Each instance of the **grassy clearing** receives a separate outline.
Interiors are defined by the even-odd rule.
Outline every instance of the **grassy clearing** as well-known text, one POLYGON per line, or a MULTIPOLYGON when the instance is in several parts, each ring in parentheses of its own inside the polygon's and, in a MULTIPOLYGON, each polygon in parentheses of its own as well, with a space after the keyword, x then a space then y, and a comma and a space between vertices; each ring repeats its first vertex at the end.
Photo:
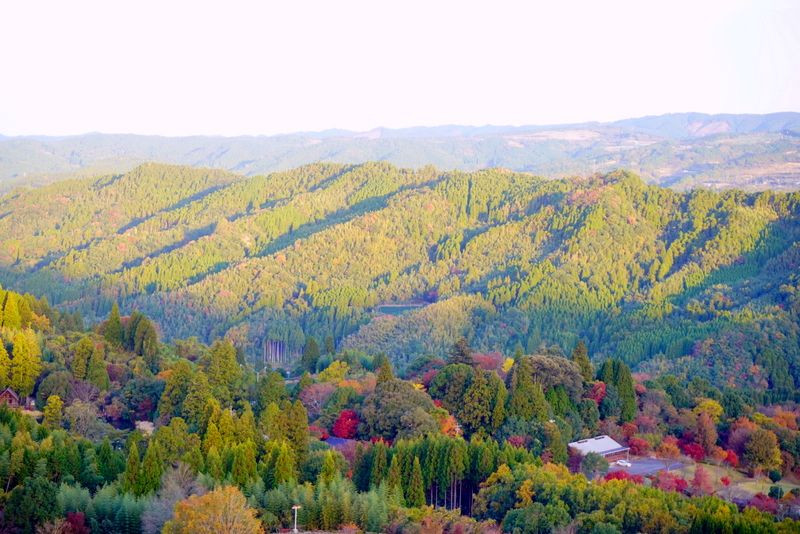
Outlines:
POLYGON ((762 493, 767 494, 771 486, 775 485, 780 486, 786 494, 793 489, 800 488, 800 485, 788 480, 784 479, 775 484, 767 477, 762 475, 752 478, 737 470, 727 466, 720 466, 708 464, 698 464, 690 463, 679 469, 672 472, 678 474, 690 482, 693 478, 698 465, 702 465, 707 470, 711 477, 715 490, 723 493, 724 488, 720 480, 727 476, 731 481, 730 490, 738 494, 744 492, 752 496, 758 493, 762 493))

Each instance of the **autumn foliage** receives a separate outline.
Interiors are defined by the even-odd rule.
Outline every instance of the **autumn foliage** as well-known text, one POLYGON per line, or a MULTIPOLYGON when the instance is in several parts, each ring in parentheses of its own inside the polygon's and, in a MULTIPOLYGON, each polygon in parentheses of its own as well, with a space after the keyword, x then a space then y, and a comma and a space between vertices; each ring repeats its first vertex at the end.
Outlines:
POLYGON ((606 384, 603 382, 597 382, 592 385, 590 392, 589 392, 586 397, 594 401, 599 405, 602 402, 606 395, 606 384))
POLYGON ((636 484, 643 484, 644 480, 641 475, 632 475, 625 471, 620 470, 616 471, 610 472, 605 475, 604 480, 608 481, 617 480, 629 481, 636 484))
POLYGON ((682 493, 686 491, 688 487, 688 482, 681 477, 668 471, 661 471, 653 478, 653 486, 664 491, 674 491, 682 493))
POLYGON ((231 486, 227 486, 202 496, 193 495, 175 505, 173 519, 166 523, 163 530, 164 534, 215 534, 223 532, 241 534, 259 534, 263 532, 261 524, 256 517, 255 511, 248 506, 246 499, 238 488, 231 486))
POLYGON ((698 462, 702 461, 705 457, 705 452, 704 448, 700 445, 696 443, 689 443, 683 442, 680 446, 682 452, 687 456, 698 462))
POLYGON ((738 456, 735 451, 731 450, 727 450, 726 455, 725 462, 732 467, 737 468, 740 462, 738 456))
POLYGON ((333 424, 332 431, 334 436, 345 439, 353 439, 356 435, 357 430, 360 420, 358 415, 354 410, 346 409, 341 411, 337 419, 333 424))
POLYGON ((629 445, 631 454, 637 456, 641 456, 646 455, 649 451, 650 445, 646 440, 639 438, 634 437, 629 439, 628 444, 629 445))

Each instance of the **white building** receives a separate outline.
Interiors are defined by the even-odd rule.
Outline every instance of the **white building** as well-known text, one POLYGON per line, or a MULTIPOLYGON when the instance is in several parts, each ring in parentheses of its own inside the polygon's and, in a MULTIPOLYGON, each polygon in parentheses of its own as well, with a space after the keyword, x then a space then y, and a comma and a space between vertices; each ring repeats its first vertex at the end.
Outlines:
POLYGON ((573 449, 583 456, 589 453, 595 453, 600 455, 610 461, 629 458, 629 447, 625 447, 607 435, 602 435, 569 443, 569 448, 573 449))

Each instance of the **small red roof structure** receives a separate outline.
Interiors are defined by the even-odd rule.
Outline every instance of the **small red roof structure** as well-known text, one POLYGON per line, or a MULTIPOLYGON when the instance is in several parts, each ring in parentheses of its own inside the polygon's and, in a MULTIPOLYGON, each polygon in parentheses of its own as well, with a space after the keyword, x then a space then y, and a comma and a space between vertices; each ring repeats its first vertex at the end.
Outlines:
POLYGON ((19 403, 19 397, 17 393, 10 388, 7 388, 0 393, 0 404, 4 404, 12 408, 18 408, 20 404, 19 403))

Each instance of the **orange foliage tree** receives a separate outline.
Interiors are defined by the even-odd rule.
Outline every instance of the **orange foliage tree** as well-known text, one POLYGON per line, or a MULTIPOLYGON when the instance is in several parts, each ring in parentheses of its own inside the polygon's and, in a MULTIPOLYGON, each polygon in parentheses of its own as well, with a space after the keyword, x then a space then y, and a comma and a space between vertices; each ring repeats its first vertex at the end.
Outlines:
POLYGON ((222 532, 233 534, 263 534, 263 528, 255 515, 255 511, 247 505, 246 499, 239 489, 233 486, 227 486, 201 496, 193 495, 186 499, 178 502, 175 506, 173 519, 166 523, 162 532, 166 534, 214 534, 222 532))

